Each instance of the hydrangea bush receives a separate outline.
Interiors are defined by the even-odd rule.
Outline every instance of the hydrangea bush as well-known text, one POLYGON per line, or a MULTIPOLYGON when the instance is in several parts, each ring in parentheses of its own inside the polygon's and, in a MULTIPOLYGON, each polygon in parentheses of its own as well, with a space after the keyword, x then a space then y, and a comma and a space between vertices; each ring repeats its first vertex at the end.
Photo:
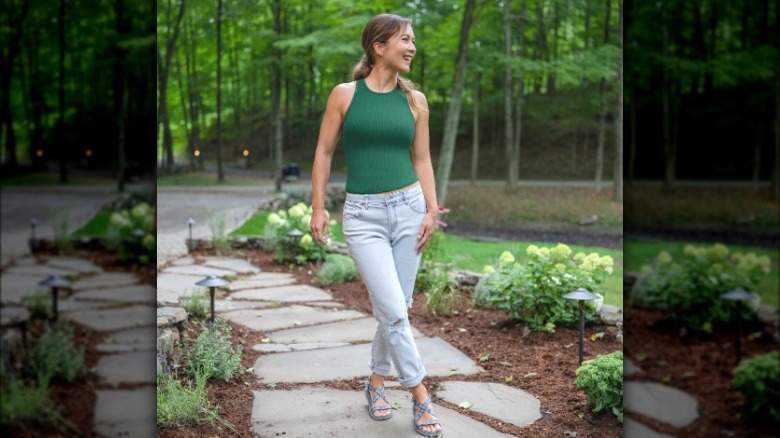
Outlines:
MULTIPOLYGON (((566 244, 559 244, 553 247, 539 247, 531 244, 526 251, 527 259, 521 263, 508 251, 504 251, 500 256, 497 263, 485 266, 483 278, 477 286, 476 299, 478 303, 487 304, 506 311, 510 317, 527 322, 530 328, 537 331, 554 332, 556 325, 572 325, 578 321, 579 315, 578 304, 571 300, 563 299, 563 295, 582 287, 594 292, 598 290, 598 286, 613 270, 613 259, 609 256, 601 256, 594 252, 587 254, 580 252, 572 256, 572 251, 566 244)), ((590 301, 585 307, 585 316, 588 321, 593 320, 603 300, 590 301)))
MULTIPOLYGON (((647 265, 642 268, 642 276, 632 291, 632 304, 664 309, 670 318, 679 322, 691 329, 711 331, 713 323, 728 321, 735 313, 731 312, 734 303, 727 302, 719 296, 738 287, 750 290, 756 286, 762 272, 768 273, 770 269, 770 259, 766 256, 759 256, 754 253, 733 253, 725 245, 715 244, 711 246, 686 245, 682 255, 675 260, 668 252, 663 251, 658 254, 652 265, 647 265)), ((741 306, 744 318, 752 318, 751 310, 741 306)), ((759 304, 758 297, 750 305, 754 307, 759 304)))
POLYGON ((110 246, 118 252, 118 260, 123 263, 149 264, 156 259, 156 240, 153 227, 154 227, 155 213, 148 203, 141 202, 132 207, 115 212, 111 215, 108 236, 110 246))
MULTIPOLYGON (((286 210, 280 210, 269 215, 265 226, 264 235, 267 244, 266 249, 275 249, 278 261, 292 261, 298 264, 304 264, 310 261, 324 259, 327 254, 327 247, 314 240, 309 231, 309 226, 313 212, 311 208, 301 201, 286 210), (292 229, 297 229, 305 233, 294 242, 288 234, 292 229)), ((334 219, 328 223, 332 226, 336 224, 334 219)))

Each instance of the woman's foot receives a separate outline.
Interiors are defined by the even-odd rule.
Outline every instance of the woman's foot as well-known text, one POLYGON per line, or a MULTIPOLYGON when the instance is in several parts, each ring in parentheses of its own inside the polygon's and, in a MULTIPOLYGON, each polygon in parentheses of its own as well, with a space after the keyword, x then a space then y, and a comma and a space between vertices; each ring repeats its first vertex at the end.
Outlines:
POLYGON ((412 394, 414 402, 413 409, 413 416, 416 430, 421 433, 427 436, 435 436, 443 433, 441 424, 433 414, 429 395, 424 385, 420 384, 412 389, 412 394))
POLYGON ((384 396, 384 389, 383 387, 384 377, 373 373, 372 374, 369 380, 369 386, 367 386, 367 392, 369 400, 374 400, 372 404, 369 412, 372 413, 372 418, 379 420, 387 419, 392 416, 392 407, 386 400, 384 396))

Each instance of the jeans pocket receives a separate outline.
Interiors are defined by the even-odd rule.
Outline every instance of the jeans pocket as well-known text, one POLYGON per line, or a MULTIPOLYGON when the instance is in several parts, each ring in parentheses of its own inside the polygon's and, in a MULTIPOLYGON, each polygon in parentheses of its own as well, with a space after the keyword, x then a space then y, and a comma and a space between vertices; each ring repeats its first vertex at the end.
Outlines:
POLYGON ((427 208, 425 200, 423 194, 415 197, 406 199, 406 204, 410 209, 416 213, 425 215, 427 212, 427 208))
POLYGON ((361 203, 357 202, 346 201, 344 205, 342 217, 342 223, 345 223, 351 220, 359 218, 365 210, 365 206, 361 203))

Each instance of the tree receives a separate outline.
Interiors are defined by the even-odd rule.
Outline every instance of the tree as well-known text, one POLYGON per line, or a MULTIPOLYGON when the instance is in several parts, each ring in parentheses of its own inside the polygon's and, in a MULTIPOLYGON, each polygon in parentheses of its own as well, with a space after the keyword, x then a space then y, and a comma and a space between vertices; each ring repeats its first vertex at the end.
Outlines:
MULTIPOLYGON (((158 139, 160 124, 163 128, 163 148, 166 166, 173 166, 174 162, 173 149, 173 141, 171 133, 168 111, 168 81, 172 59, 174 54, 176 41, 180 31, 180 26, 185 10, 185 2, 180 0, 178 13, 172 25, 172 29, 169 29, 168 36, 164 49, 164 57, 159 53, 159 46, 157 51, 158 69, 159 104, 158 111, 158 139)), ((170 7, 170 0, 167 3, 168 10, 170 7)))
MULTIPOLYGON (((605 134, 607 114, 607 99, 606 80, 601 78, 599 88, 599 112, 600 112, 596 162, 595 187, 596 194, 601 192, 601 187, 604 163, 605 134)), ((609 44, 609 32, 611 9, 611 0, 606 1, 604 28, 604 36, 603 40, 604 44, 609 44)))
POLYGON ((7 44, 8 50, 7 55, 2 51, 0 51, 0 73, 3 77, 0 80, 0 89, 2 93, 2 102, 0 102, 0 114, 1 122, 0 126, 4 127, 5 135, 5 143, 7 166, 12 169, 17 166, 16 141, 13 124, 10 97, 10 86, 13 73, 13 65, 20 48, 20 43, 22 36, 23 26, 29 11, 29 4, 28 0, 23 0, 20 6, 20 10, 18 15, 14 17, 13 10, 8 11, 9 27, 13 27, 13 30, 9 37, 7 44))
POLYGON ((507 171, 507 178, 505 190, 509 193, 514 193, 517 189, 517 167, 514 158, 513 136, 512 105, 513 88, 512 83, 512 69, 510 64, 512 40, 511 35, 510 4, 510 0, 504 0, 503 5, 504 53, 505 58, 504 73, 504 138, 505 152, 508 164, 507 171))
POLYGON ((216 152, 217 158, 218 178, 218 182, 224 182, 224 175, 222 159, 222 135, 221 114, 222 110, 221 105, 221 87, 222 83, 221 78, 221 69, 222 41, 221 26, 223 10, 223 0, 218 0, 217 5, 217 59, 217 96, 216 100, 217 104, 216 114, 217 144, 217 148, 216 152))
MULTIPOLYGON (((615 202, 623 202, 623 96, 622 92, 623 78, 623 66, 621 61, 618 66, 618 78, 617 82, 619 89, 617 98, 615 126, 615 158, 613 166, 613 193, 612 200, 615 202)), ((618 44, 622 60, 623 44, 623 1, 619 0, 618 3, 619 11, 618 44)))

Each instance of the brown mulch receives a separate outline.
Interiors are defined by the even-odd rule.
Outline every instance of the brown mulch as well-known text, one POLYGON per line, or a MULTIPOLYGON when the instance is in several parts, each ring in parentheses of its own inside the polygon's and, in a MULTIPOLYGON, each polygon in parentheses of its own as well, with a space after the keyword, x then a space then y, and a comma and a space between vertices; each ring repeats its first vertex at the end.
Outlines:
MULTIPOLYGON (((99 377, 94 373, 87 371, 85 375, 73 382, 51 382, 49 395, 53 406, 57 407, 65 421, 60 424, 29 425, 21 427, 7 427, 2 429, 3 436, 28 438, 45 436, 50 437, 94 437, 93 424, 96 399, 96 390, 105 389, 105 385, 99 384, 99 377)), ((138 275, 140 283, 156 285, 156 271, 154 266, 135 266, 118 264, 116 254, 96 249, 81 249, 62 252, 42 251, 34 255, 41 262, 51 256, 60 256, 76 257, 90 260, 106 272, 130 272, 138 275)), ((68 322, 74 329, 74 343, 85 348, 85 366, 87 370, 95 366, 105 353, 97 351, 96 346, 103 342, 106 333, 98 332, 74 322, 68 322)), ((29 324, 28 343, 32 346, 43 331, 48 322, 35 320, 29 324)), ((61 291, 60 298, 66 298, 71 294, 67 291, 61 291)), ((121 385, 119 389, 127 389, 121 385)))
MULTIPOLYGON (((730 436, 741 437, 776 436, 777 425, 768 418, 747 418, 744 413, 745 400, 741 393, 731 386, 736 357, 733 327, 716 325, 712 334, 682 330, 680 326, 668 320, 663 311, 635 308, 628 308, 625 315, 625 355, 633 360, 643 371, 640 375, 625 377, 625 381, 643 381, 662 382, 693 395, 698 402, 700 418, 683 428, 677 429, 646 417, 626 412, 627 416, 642 422, 656 430, 676 436, 697 437, 730 436)), ((757 323, 744 325, 741 349, 743 359, 777 350, 780 345, 774 340, 770 328, 757 323)))
MULTIPOLYGON (((611 413, 592 414, 587 407, 587 396, 574 385, 575 373, 578 363, 578 331, 571 328, 557 328, 554 334, 534 333, 523 336, 523 326, 501 312, 468 308, 468 294, 461 291, 462 303, 457 314, 445 316, 427 315, 422 308, 423 297, 418 295, 410 315, 410 322, 425 335, 441 337, 477 362, 486 371, 472 376, 457 375, 444 378, 427 377, 425 382, 435 403, 454 409, 501 432, 523 437, 540 436, 618 437, 623 435, 622 426, 611 413), (504 383, 510 375, 513 380, 508 385, 526 391, 540 399, 543 418, 529 426, 522 428, 507 424, 473 411, 464 410, 435 396, 438 384, 448 380, 504 383), (491 354, 486 362, 478 362, 483 351, 491 354), (538 375, 525 378, 530 372, 538 375)), ((234 426, 240 437, 253 437, 250 421, 253 391, 267 390, 269 386, 258 382, 250 372, 231 382, 210 382, 210 401, 220 405, 220 415, 234 426)), ((300 283, 316 286, 332 292, 335 300, 349 308, 371 315, 371 308, 366 289, 360 280, 332 286, 321 286, 315 278, 317 266, 295 266, 292 272, 300 283)), ((610 327, 589 324, 586 328, 585 360, 622 349, 610 327), (608 332, 597 342, 589 341, 589 336, 598 332, 608 332)), ((251 346, 260 342, 265 334, 247 330, 232 323, 234 344, 243 344, 243 365, 250 368, 262 353, 251 350, 251 346)), ((233 436, 209 424, 196 427, 169 429, 158 428, 158 437, 233 436)), ((274 255, 260 251, 243 251, 238 255, 267 272, 290 272, 290 265, 276 263, 274 255)), ((360 390, 365 378, 322 382, 315 386, 345 390, 360 390)), ((276 384, 273 389, 288 389, 312 385, 292 384, 276 384)))

